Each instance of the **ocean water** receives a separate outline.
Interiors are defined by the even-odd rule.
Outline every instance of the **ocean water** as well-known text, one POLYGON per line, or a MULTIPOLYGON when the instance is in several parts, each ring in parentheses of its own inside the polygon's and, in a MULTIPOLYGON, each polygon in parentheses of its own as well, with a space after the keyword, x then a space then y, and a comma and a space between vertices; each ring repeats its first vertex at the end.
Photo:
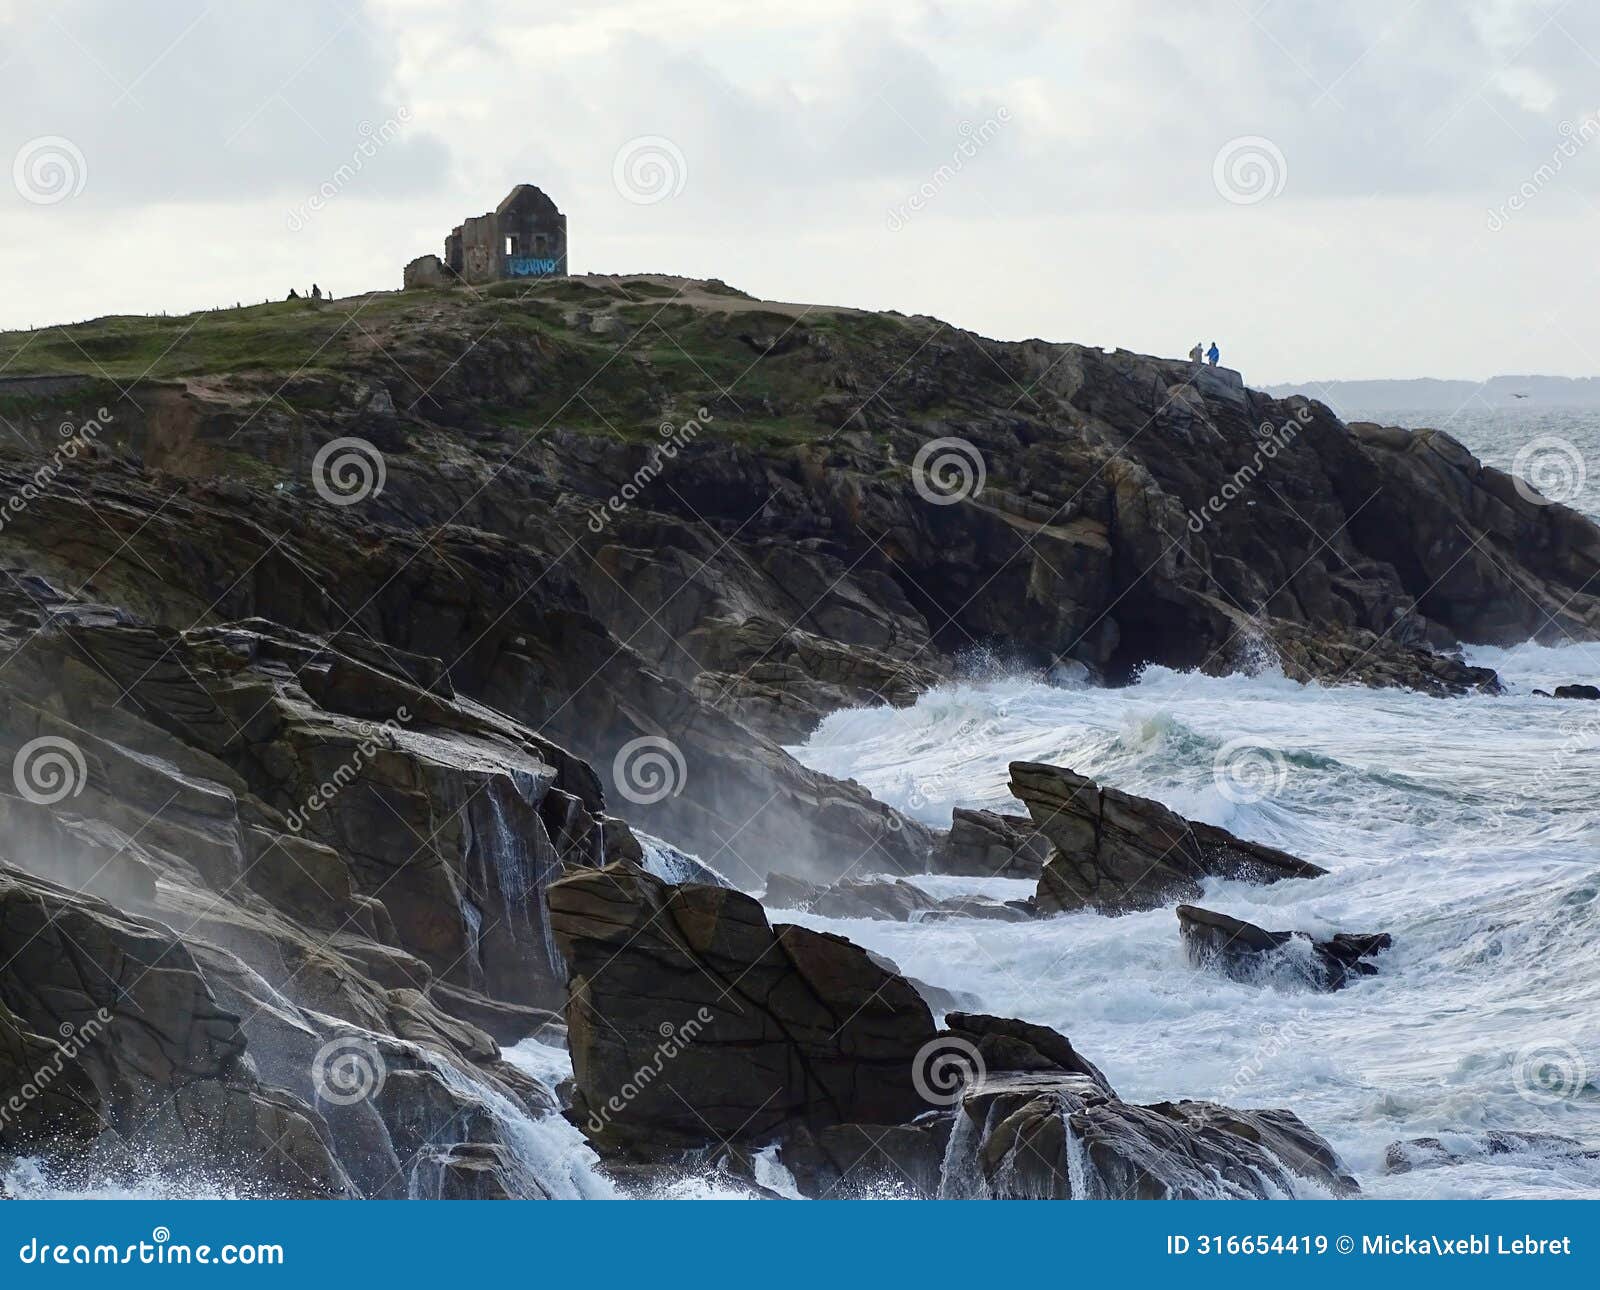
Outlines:
POLYGON ((1444 430, 1470 448, 1484 463, 1533 480, 1544 494, 1600 521, 1600 408, 1544 406, 1532 399, 1501 405, 1475 398, 1463 405, 1422 411, 1393 411, 1380 408, 1352 408, 1339 410, 1346 421, 1371 421, 1414 429, 1427 427, 1444 430))
MULTIPOLYGON (((1439 700, 1408 692, 1298 685, 1273 672, 1216 678, 1153 667, 1127 689, 1061 689, 1028 678, 1000 677, 939 688, 910 707, 836 712, 794 753, 809 766, 853 779, 928 824, 945 828, 956 805, 1021 812, 1006 786, 1011 760, 1055 762, 1326 866, 1328 877, 1263 887, 1213 880, 1199 903, 1276 930, 1390 932, 1396 940, 1376 975, 1326 996, 1279 984, 1241 984, 1187 962, 1171 908, 1113 918, 1080 912, 1026 925, 960 920, 927 925, 791 916, 889 955, 906 973, 978 996, 984 1010, 1044 1022, 1066 1033, 1128 1099, 1213 1098, 1242 1106, 1289 1107, 1332 1142, 1372 1196, 1600 1196, 1600 1158, 1585 1160, 1545 1143, 1494 1155, 1483 1150, 1488 1130, 1566 1135, 1600 1151, 1600 704, 1539 699, 1531 691, 1567 681, 1600 682, 1600 643, 1469 650, 1472 661, 1498 669, 1510 693, 1439 700), (1438 1137, 1460 1160, 1404 1172, 1385 1171, 1389 1143, 1438 1137)), ((1410 424, 1444 426, 1491 462, 1508 465, 1523 445, 1556 434, 1588 451, 1600 487, 1600 415, 1538 410, 1417 417, 1410 424)), ((1028 886, 1005 880, 928 879, 941 895, 977 891, 1013 899, 1028 886)), ((1594 486, 1570 503, 1595 515, 1594 486)))

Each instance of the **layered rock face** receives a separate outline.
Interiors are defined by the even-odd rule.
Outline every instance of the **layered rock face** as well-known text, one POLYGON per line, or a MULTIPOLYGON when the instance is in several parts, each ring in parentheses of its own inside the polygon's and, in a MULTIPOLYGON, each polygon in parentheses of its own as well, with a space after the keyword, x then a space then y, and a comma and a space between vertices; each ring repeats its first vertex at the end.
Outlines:
POLYGON ((717 1144, 731 1156, 774 1144, 813 1194, 859 1186, 852 1152, 922 1195, 970 1185, 974 1194, 1279 1194, 1300 1178, 1337 1192, 1343 1175, 1318 1139, 1284 1112, 1125 1104, 1063 1037, 1016 1019, 929 1011, 937 992, 847 941, 779 923, 739 890, 664 879, 718 872, 753 890, 774 870, 807 875, 788 896, 819 912, 918 919, 971 913, 888 877, 927 870, 1039 878, 1038 912, 1128 909, 1192 897, 1203 876, 1312 877, 1319 869, 1051 767, 1015 768, 1028 817, 963 812, 941 842, 855 785, 807 770, 782 748, 840 706, 911 702, 978 650, 1028 668, 1060 664, 1118 682, 1146 661, 1218 671, 1275 659, 1290 676, 1458 691, 1495 683, 1439 648, 1468 641, 1596 636, 1597 530, 1480 466, 1444 435, 1345 427, 1316 404, 1265 399, 1217 372, 1075 345, 995 344, 928 319, 766 305, 718 284, 642 278, 363 301, 360 325, 296 304, 182 320, 128 320, 26 349, 42 372, 0 387, 0 892, 0 1076, 23 1103, 0 1118, 0 1167, 32 1160, 59 1186, 128 1185, 152 1171, 189 1189, 269 1195, 527 1197, 611 1194, 556 1091, 501 1052, 532 1034, 571 1042, 577 1099, 569 1109, 617 1176, 717 1144), (918 1058, 955 1041, 997 1079, 935 1088, 918 1058), (630 822, 697 852, 709 871, 633 834, 630 822))
POLYGON ((221 1009, 186 946, 166 929, 127 918, 102 902, 82 897, 0 863, 0 948, 7 958, 0 980, 0 1085, 21 1111, 0 1128, 0 1143, 8 1153, 36 1153, 71 1170, 118 1172, 156 1158, 168 1172, 242 1178, 260 1193, 336 1198, 356 1191, 333 1154, 327 1128, 300 1100, 263 1085, 249 1059, 239 1017, 221 1009))
POLYGON ((1230 373, 1078 345, 992 342, 930 319, 766 304, 715 282, 568 278, 508 294, 415 292, 363 301, 359 328, 299 303, 145 324, 158 367, 117 393, 70 343, 48 346, 53 373, 0 400, 15 433, 0 450, 25 467, 104 403, 105 425, 40 487, 26 468, 0 476, 0 488, 37 494, 0 534, 0 557, 74 587, 92 578, 98 595, 149 622, 180 629, 259 616, 321 637, 345 633, 442 661, 453 685, 589 759, 609 789, 618 790, 617 756, 642 740, 670 740, 680 760, 668 790, 634 792, 635 821, 754 881, 770 854, 804 836, 814 869, 921 869, 930 840, 848 787, 801 769, 779 749, 837 706, 910 700, 977 648, 1037 666, 1066 660, 1118 681, 1146 662, 1221 671, 1274 659, 1292 676, 1453 690, 1494 686, 1493 676, 1433 651, 1456 640, 1591 639, 1600 629, 1600 534, 1583 518, 1531 497, 1440 433, 1345 427, 1320 405, 1247 391, 1230 373), (295 360, 284 372, 258 372, 237 357, 258 333, 295 360), (365 488, 328 486, 354 452, 365 488))
POLYGON ((854 1120, 893 1123, 911 1119, 923 1106, 912 1082, 913 1057, 935 1032, 927 1006, 908 983, 850 942, 791 925, 770 926, 759 902, 734 890, 696 885, 671 886, 624 862, 597 871, 571 874, 551 887, 549 899, 556 934, 571 971, 567 1019, 577 1092, 573 1116, 601 1143, 699 1145, 711 1139, 763 1142, 784 1124, 824 1125, 854 1120))
POLYGON ((1049 856, 1052 845, 1027 816, 1019 817, 990 811, 954 808, 949 830, 937 841, 930 863, 930 871, 954 875, 1038 879, 1049 856))
POLYGON ((1100 1070, 1054 1030, 1022 1020, 951 1011, 941 1032, 908 980, 846 940, 768 921, 757 902, 727 889, 669 884, 623 863, 564 876, 549 892, 556 932, 572 970, 567 1011, 576 1089, 571 1114, 594 1143, 616 1159, 659 1163, 711 1150, 746 1155, 770 1143, 803 1193, 820 1196, 891 1195, 1027 1198, 1273 1196, 1309 1188, 1344 1195, 1356 1187, 1327 1144, 1287 1111, 1239 1111, 1199 1101, 1137 1106, 1120 1100, 1100 1070))
POLYGON ((977 918, 1007 922, 1027 921, 1035 915, 1031 902, 1004 902, 980 896, 936 898, 909 881, 884 877, 845 879, 823 886, 778 873, 770 876, 761 900, 769 908, 800 910, 831 918, 861 918, 913 922, 933 922, 949 918, 977 918))
POLYGON ((1111 913, 1155 907, 1199 894, 1201 879, 1216 876, 1263 882, 1320 876, 1326 870, 1276 849, 1241 839, 1222 829, 1183 818, 1157 802, 1098 785, 1069 769, 1022 761, 1011 765, 1011 790, 1027 806, 1036 827, 1055 848, 1041 875, 1036 902, 1041 915, 1089 907, 1111 913))
POLYGON ((1180 905, 1176 911, 1182 936, 1192 962, 1198 966, 1219 968, 1225 975, 1250 984, 1276 980, 1300 983, 1325 992, 1340 989, 1357 977, 1374 975, 1379 969, 1371 959, 1392 946, 1392 937, 1385 933, 1340 933, 1321 941, 1301 932, 1272 932, 1230 916, 1191 905, 1180 905))
POLYGON ((10 659, 0 696, 0 1038, 0 1172, 29 1159, 53 1188, 156 1186, 176 1193, 330 1197, 495 1192, 521 1196, 580 1194, 585 1182, 541 1168, 529 1135, 577 1143, 550 1090, 502 1062, 499 1046, 539 1032, 559 1043, 560 1020, 536 1005, 561 999, 566 970, 551 941, 542 891, 566 867, 600 864, 604 839, 627 829, 600 814, 601 789, 586 764, 509 719, 453 694, 436 661, 348 641, 345 648, 258 620, 174 632, 11 573, 0 596, 0 632, 10 659))

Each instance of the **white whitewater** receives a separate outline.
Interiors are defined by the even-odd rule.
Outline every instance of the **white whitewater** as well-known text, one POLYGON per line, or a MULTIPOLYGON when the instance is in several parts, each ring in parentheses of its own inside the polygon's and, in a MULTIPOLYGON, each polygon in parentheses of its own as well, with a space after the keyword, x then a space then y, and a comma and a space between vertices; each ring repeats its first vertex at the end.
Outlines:
MULTIPOLYGON (((1538 699, 1531 690, 1600 677, 1600 645, 1473 651, 1472 661, 1499 669, 1511 693, 1440 700, 1406 692, 1300 686, 1275 673, 1215 678, 1154 668, 1125 690, 1066 689, 1013 678, 939 688, 911 707, 836 712, 795 755, 811 767, 860 781, 878 797, 940 828, 956 805, 1023 812, 1006 788, 1010 760, 1054 762, 1327 866, 1327 878, 1263 887, 1214 880, 1200 902, 1272 929, 1390 931, 1396 939, 1378 974, 1332 996, 1296 990, 1291 982, 1247 986, 1189 966, 1171 909, 1113 918, 1081 913, 1025 925, 966 920, 919 925, 783 915, 855 939, 928 982, 977 995, 985 1010, 1054 1025, 1103 1068, 1124 1097, 1144 1101, 1183 1096, 1293 1109, 1334 1143, 1371 1195, 1510 1196, 1600 1194, 1600 1161, 1569 1161, 1536 1149, 1388 1176, 1382 1171, 1387 1143, 1431 1135, 1463 1148, 1486 1129, 1565 1134, 1600 1148, 1600 703, 1538 699), (1268 773, 1224 794, 1213 773, 1222 750, 1268 773)), ((941 896, 979 891, 1014 899, 1032 885, 1003 880, 921 879, 941 896)))

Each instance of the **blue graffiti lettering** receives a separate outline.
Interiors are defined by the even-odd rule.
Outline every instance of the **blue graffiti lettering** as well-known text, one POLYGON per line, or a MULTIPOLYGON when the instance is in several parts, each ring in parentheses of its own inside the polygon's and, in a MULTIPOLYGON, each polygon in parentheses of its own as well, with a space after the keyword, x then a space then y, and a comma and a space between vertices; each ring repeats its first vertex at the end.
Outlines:
POLYGON ((554 258, 508 257, 507 268, 509 276, 542 276, 556 273, 558 269, 558 261, 554 258))

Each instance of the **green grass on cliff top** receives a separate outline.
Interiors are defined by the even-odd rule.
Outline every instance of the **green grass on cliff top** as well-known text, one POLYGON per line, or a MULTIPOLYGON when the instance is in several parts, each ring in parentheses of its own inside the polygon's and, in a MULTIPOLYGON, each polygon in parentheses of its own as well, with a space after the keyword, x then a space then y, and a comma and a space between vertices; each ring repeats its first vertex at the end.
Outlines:
MULTIPOLYGON (((505 406, 483 398, 476 411, 481 420, 531 431, 549 424, 655 438, 665 408, 691 415, 697 405, 716 405, 717 434, 776 442, 806 440, 831 431, 826 412, 809 413, 822 388, 815 350, 809 357, 765 362, 755 346, 798 331, 824 343, 827 355, 865 357, 892 370, 919 345, 921 322, 887 314, 764 303, 721 284, 642 276, 634 279, 569 278, 536 284, 502 283, 479 291, 460 288, 386 293, 315 302, 301 299, 175 316, 110 316, 82 323, 0 334, 0 415, 37 413, 62 396, 17 382, 28 377, 71 377, 114 388, 144 381, 264 376, 275 386, 322 373, 364 376, 387 382, 398 403, 408 387, 407 367, 416 357, 423 383, 489 334, 538 337, 542 378, 505 406)), ((316 391, 298 380, 291 399, 301 409, 314 405, 316 391)))
POLYGON ((258 370, 290 372, 302 367, 336 366, 349 352, 340 341, 360 323, 369 327, 402 310, 399 293, 333 302, 287 301, 176 316, 114 315, 81 323, 21 332, 0 332, 0 379, 36 376, 88 376, 124 382, 258 370))
MULTIPOLYGON (((483 327, 493 323, 544 330, 566 341, 615 349, 615 342, 568 326, 563 317, 572 310, 611 311, 632 329, 647 325, 649 348, 664 361, 671 361, 658 344, 670 334, 685 351, 716 360, 715 345, 703 349, 694 343, 695 325, 722 303, 755 326, 792 321, 763 309, 761 303, 720 284, 694 284, 696 308, 670 303, 677 291, 668 280, 641 278, 610 280, 603 287, 581 277, 536 284, 506 283, 475 291, 464 289, 377 293, 317 302, 301 299, 176 315, 114 315, 79 323, 0 333, 0 380, 38 376, 78 376, 126 382, 263 371, 286 375, 299 370, 329 370, 352 366, 352 356, 368 351, 400 330, 483 327)), ((886 316, 818 308, 805 319, 809 328, 826 327, 849 315, 863 328, 894 323, 886 316)))

